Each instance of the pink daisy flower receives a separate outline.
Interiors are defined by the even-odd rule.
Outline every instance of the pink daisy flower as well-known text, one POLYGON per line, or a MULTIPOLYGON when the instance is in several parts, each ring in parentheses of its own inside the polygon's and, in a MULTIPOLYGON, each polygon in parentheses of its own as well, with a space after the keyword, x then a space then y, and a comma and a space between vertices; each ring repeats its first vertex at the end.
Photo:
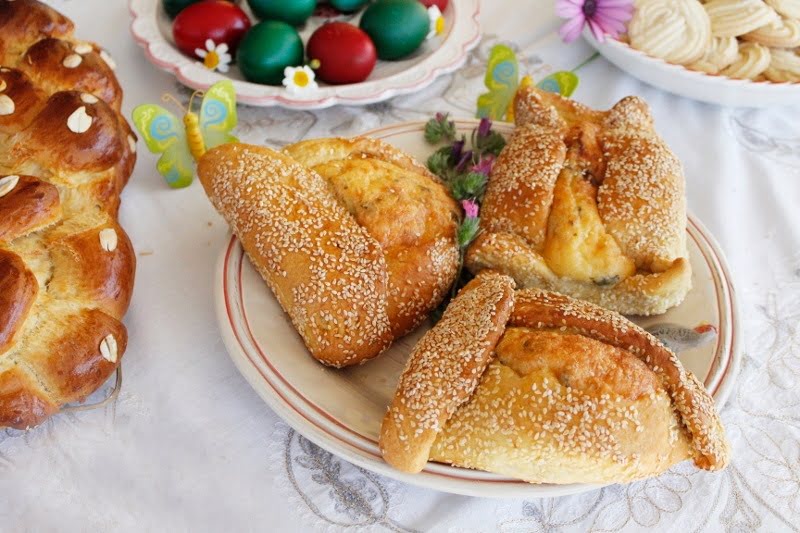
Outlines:
POLYGON ((599 42, 603 42, 606 34, 614 39, 626 31, 626 24, 632 17, 634 8, 633 0, 557 0, 555 10, 557 15, 568 20, 559 30, 559 34, 565 42, 572 42, 578 38, 585 24, 588 24, 593 35, 599 42))

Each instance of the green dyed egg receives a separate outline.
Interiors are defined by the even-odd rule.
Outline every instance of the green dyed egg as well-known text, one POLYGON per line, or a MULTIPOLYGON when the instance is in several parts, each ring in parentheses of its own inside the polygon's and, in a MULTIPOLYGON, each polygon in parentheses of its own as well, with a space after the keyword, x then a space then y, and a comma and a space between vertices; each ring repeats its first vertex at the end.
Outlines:
POLYGON ((288 66, 296 66, 303 63, 304 55, 303 43, 295 28, 281 21, 268 20, 253 26, 244 37, 239 45, 236 59, 242 73, 247 80, 257 83, 273 85, 281 85, 283 78, 283 71, 288 66))
POLYGON ((417 0, 378 0, 366 9, 360 22, 361 29, 367 33, 375 44, 379 59, 392 60, 400 59, 414 52, 421 45, 429 31, 430 21, 426 8, 417 0))
POLYGON ((347 13, 355 11, 359 9, 366 4, 368 0, 330 0, 330 4, 339 11, 347 13))
POLYGON ((182 10, 189 5, 197 2, 201 0, 163 0, 163 6, 168 15, 173 18, 182 10))
POLYGON ((279 20, 295 26, 303 24, 311 15, 316 7, 317 0, 248 0, 248 4, 253 12, 259 19, 268 20, 279 20))

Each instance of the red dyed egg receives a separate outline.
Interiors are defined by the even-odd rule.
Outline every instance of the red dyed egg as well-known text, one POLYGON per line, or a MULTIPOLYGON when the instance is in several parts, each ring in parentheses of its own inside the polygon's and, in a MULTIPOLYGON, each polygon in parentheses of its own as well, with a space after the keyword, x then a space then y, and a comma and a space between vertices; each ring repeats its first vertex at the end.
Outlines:
POLYGON ((448 0, 419 0, 427 9, 433 5, 438 6, 441 12, 444 12, 448 4, 448 0))
POLYGON ((178 48, 184 53, 192 57, 196 57, 195 49, 206 49, 206 40, 211 39, 215 45, 226 43, 230 50, 229 54, 234 55, 237 46, 252 24, 247 15, 243 10, 233 3, 221 0, 205 0, 198 3, 193 4, 180 11, 173 23, 173 37, 178 48))
POLYGON ((344 22, 331 22, 322 25, 311 36, 307 44, 307 56, 312 62, 319 61, 319 66, 316 71, 317 77, 327 83, 336 84, 358 83, 365 80, 371 73, 376 63, 377 57, 376 49, 372 41, 366 33, 357 27, 344 22))

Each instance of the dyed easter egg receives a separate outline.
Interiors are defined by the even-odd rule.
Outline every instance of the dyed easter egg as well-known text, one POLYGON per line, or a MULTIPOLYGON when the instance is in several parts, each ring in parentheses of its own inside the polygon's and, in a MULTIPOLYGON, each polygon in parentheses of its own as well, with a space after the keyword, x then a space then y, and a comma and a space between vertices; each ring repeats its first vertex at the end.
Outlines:
POLYGON ((359 9, 366 4, 368 0, 330 0, 330 4, 339 11, 347 13, 353 12, 359 9))
POLYGON ((441 12, 444 12, 448 4, 448 0, 418 0, 427 8, 435 5, 439 8, 441 12))
POLYGON ((247 0, 250 7, 254 14, 259 18, 265 20, 279 20, 295 26, 303 24, 312 14, 317 4, 317 0, 247 0))
POLYGON ((412 53, 421 45, 429 31, 430 21, 426 8, 417 0, 378 0, 367 8, 364 12, 360 22, 360 28, 369 35, 375 45, 379 59, 392 60, 400 59, 412 53))
POLYGON ((250 21, 246 13, 233 3, 221 0, 205 0, 192 4, 179 12, 173 23, 173 37, 178 48, 184 53, 196 58, 195 49, 205 49, 206 40, 210 39, 216 44, 226 43, 233 54, 251 25, 250 21))
POLYGON ((165 10, 170 17, 170 18, 174 18, 180 11, 192 4, 201 1, 199 0, 163 0, 162 4, 165 10))
POLYGON ((377 54, 374 44, 367 34, 353 25, 343 22, 332 22, 321 25, 311 36, 307 44, 307 56, 313 62, 320 62, 315 74, 322 80, 332 84, 358 83, 365 80, 373 70, 377 60, 377 54))
POLYGON ((296 29, 283 21, 270 20, 259 23, 252 27, 242 40, 236 58, 241 71, 247 80, 257 83, 273 85, 281 85, 283 78, 283 72, 286 67, 299 65, 303 63, 304 55, 303 43, 296 29))

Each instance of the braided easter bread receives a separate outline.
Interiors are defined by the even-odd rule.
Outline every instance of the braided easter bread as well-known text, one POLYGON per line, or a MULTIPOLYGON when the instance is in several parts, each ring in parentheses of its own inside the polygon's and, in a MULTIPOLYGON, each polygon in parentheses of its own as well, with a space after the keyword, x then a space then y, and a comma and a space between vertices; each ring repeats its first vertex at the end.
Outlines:
POLYGON ((65 404, 85 399, 114 373, 127 346, 127 332, 121 320, 129 305, 135 272, 135 255, 130 241, 116 220, 120 193, 133 170, 136 138, 119 112, 122 94, 107 53, 95 45, 72 38, 73 22, 36 0, 0 0, 0 426, 24 428, 39 424, 65 404))

